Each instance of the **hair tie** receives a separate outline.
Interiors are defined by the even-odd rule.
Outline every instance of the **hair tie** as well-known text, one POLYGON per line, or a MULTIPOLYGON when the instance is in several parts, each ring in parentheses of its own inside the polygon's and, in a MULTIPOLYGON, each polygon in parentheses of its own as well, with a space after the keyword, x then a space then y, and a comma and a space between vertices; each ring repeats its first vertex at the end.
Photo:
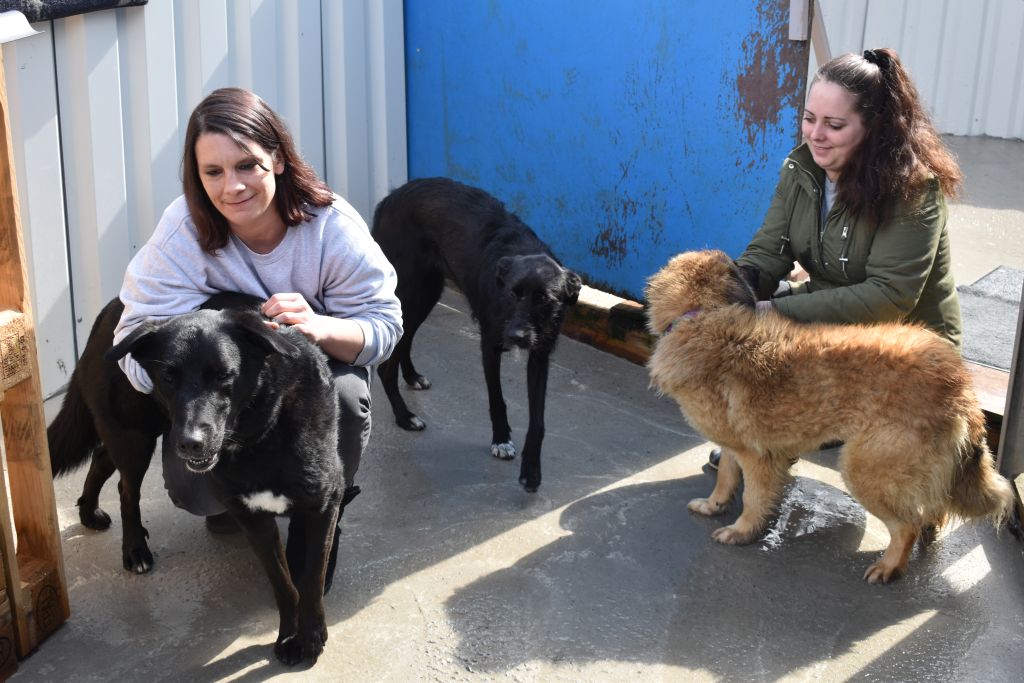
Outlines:
POLYGON ((884 71, 888 70, 891 62, 887 54, 877 50, 867 49, 862 54, 863 58, 868 62, 877 66, 880 70, 884 71))

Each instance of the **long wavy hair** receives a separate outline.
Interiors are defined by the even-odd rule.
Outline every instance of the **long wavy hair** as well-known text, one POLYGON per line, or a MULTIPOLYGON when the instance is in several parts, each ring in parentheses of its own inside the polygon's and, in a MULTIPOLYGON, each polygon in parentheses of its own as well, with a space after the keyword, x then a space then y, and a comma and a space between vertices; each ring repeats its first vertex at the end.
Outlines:
POLYGON ((268 153, 275 162, 284 162, 284 171, 276 177, 275 206, 284 223, 291 228, 312 217, 309 207, 322 207, 333 203, 333 193, 296 149, 293 139, 282 119, 256 94, 242 88, 221 88, 208 94, 192 112, 187 126, 181 167, 183 191, 203 249, 212 252, 226 245, 230 231, 228 222, 212 203, 202 184, 195 154, 195 144, 203 133, 219 133, 228 136, 243 150, 250 154, 249 144, 255 143, 268 153))
POLYGON ((863 54, 846 53, 831 60, 818 69, 811 83, 825 81, 837 84, 854 96, 856 110, 862 118, 866 131, 864 138, 840 175, 837 186, 838 197, 854 214, 864 214, 877 222, 898 203, 912 201, 919 196, 933 175, 937 180, 940 188, 947 197, 959 196, 963 177, 956 159, 945 146, 935 129, 915 86, 895 51, 887 48, 866 50, 863 54))

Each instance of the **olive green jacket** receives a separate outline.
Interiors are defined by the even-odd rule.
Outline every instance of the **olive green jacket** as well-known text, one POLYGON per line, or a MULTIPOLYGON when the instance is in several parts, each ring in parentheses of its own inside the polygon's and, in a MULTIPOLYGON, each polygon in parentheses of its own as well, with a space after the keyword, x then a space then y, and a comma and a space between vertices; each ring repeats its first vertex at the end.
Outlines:
POLYGON ((782 314, 800 321, 855 323, 904 320, 922 322, 959 348, 961 337, 960 307, 952 273, 945 198, 934 177, 917 199, 886 212, 877 228, 872 222, 850 214, 837 198, 821 231, 821 205, 826 173, 814 163, 806 143, 794 149, 783 163, 778 184, 764 223, 736 264, 756 267, 759 271, 759 299, 768 298, 797 261, 810 274, 810 280, 794 287, 790 296, 774 298, 773 304, 782 314))

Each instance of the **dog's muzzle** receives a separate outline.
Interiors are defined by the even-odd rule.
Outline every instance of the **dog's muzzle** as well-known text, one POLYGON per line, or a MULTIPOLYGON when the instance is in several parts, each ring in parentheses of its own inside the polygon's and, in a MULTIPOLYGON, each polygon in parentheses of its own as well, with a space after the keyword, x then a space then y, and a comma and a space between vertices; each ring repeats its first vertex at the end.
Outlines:
POLYGON ((202 474, 210 471, 215 467, 219 459, 216 454, 208 458, 197 458, 189 457, 185 458, 186 462, 186 466, 191 472, 202 474))
POLYGON ((195 473, 207 473, 215 467, 219 459, 218 448, 209 448, 206 440, 196 435, 181 435, 177 441, 177 455, 185 460, 187 469, 195 473))

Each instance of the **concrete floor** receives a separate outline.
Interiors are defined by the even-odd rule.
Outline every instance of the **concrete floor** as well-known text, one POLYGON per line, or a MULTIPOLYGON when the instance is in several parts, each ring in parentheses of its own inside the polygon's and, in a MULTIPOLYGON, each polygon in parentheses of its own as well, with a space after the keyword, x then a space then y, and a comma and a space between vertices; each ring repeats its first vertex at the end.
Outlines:
MULTIPOLYGON (((430 681, 814 680, 1017 681, 1024 665, 1024 546, 984 525, 955 526, 936 545, 913 556, 910 576, 890 586, 868 586, 859 578, 888 542, 885 528, 845 494, 834 467, 837 453, 825 450, 797 463, 795 481, 765 539, 745 547, 720 546, 709 539, 710 531, 735 519, 736 509, 714 521, 689 514, 685 502, 710 492, 715 474, 704 469, 709 445, 689 429, 673 403, 648 391, 646 369, 569 339, 562 339, 551 369, 542 488, 527 495, 516 482, 519 463, 497 461, 488 454, 489 428, 475 326, 458 295, 448 295, 420 332, 414 352, 419 369, 435 382, 430 392, 405 392, 411 407, 429 424, 425 433, 398 430, 376 381, 374 436, 358 478, 364 493, 348 509, 335 588, 325 601, 331 638, 317 665, 294 672, 272 659, 277 616, 267 581, 241 536, 211 536, 199 519, 174 509, 165 496, 158 468, 147 477, 142 510, 157 564, 149 575, 133 576, 120 569, 120 521, 108 532, 95 533, 80 526, 75 505, 85 471, 56 481, 72 617, 19 667, 15 681, 261 681, 265 680, 430 681)), ((986 160, 1007 147, 1015 168, 969 175, 968 196, 954 208, 954 220, 976 231, 953 229, 957 267, 975 279, 998 265, 1024 266, 1019 230, 1024 227, 1024 143, 954 138, 956 151, 986 160), (1015 201, 983 191, 1000 181, 1015 190, 1015 201)), ((506 356, 504 377, 514 437, 521 444, 526 423, 525 355, 506 356)), ((115 486, 108 484, 101 503, 117 518, 115 486)))

